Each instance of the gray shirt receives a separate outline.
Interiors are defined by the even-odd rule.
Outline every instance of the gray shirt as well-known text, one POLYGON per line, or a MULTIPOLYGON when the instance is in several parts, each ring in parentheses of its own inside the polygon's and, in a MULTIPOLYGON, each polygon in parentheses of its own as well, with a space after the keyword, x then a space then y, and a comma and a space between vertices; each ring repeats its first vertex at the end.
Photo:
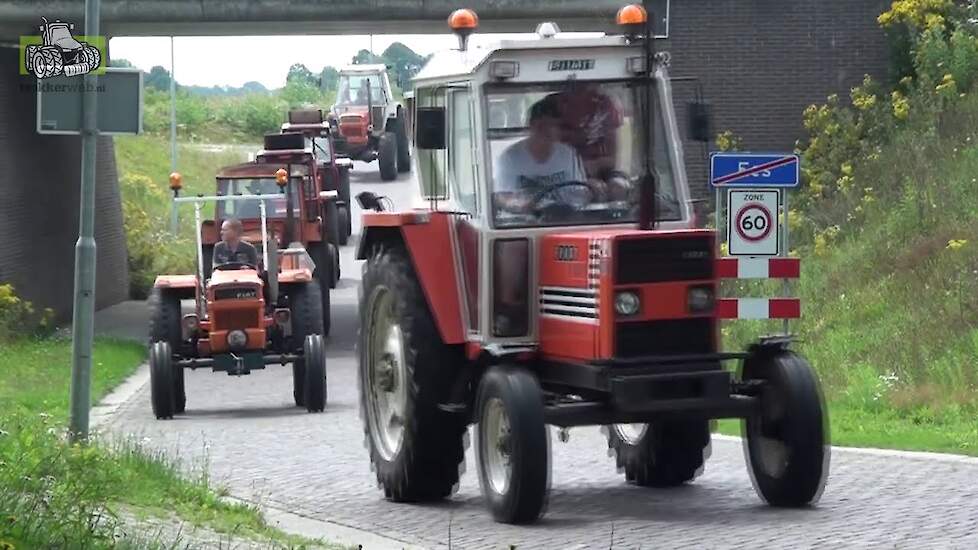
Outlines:
POLYGON ((239 262, 248 264, 257 267, 258 263, 258 257, 256 248, 248 242, 241 240, 237 245, 235 249, 230 249, 227 243, 223 241, 216 243, 213 252, 212 265, 216 267, 223 264, 231 262, 239 262))

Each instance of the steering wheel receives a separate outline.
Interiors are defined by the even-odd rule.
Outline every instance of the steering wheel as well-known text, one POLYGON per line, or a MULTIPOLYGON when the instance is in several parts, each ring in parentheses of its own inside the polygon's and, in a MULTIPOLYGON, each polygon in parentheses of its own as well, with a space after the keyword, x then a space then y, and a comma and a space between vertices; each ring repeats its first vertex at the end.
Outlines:
POLYGON ((574 207, 566 202, 559 199, 555 193, 559 190, 569 187, 582 187, 588 190, 588 202, 594 201, 595 193, 588 183, 580 181, 566 181, 549 186, 532 197, 528 205, 528 209, 537 213, 542 217, 565 217, 577 210, 574 207), (542 208, 539 205, 542 200, 552 194, 555 202, 542 208))
POLYGON ((245 262, 241 262, 233 261, 231 262, 227 262, 213 267, 213 270, 218 271, 230 270, 253 269, 257 269, 257 267, 245 262))

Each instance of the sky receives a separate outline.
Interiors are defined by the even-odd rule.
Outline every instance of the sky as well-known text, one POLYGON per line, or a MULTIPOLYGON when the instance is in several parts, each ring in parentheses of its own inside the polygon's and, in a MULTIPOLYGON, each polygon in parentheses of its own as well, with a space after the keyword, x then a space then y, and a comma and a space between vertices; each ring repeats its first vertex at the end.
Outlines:
MULTIPOLYGON (((185 85, 239 87, 247 81, 256 81, 268 88, 276 88, 284 86, 289 67, 295 63, 301 63, 316 74, 326 65, 338 66, 349 63, 360 49, 370 49, 371 37, 366 35, 336 36, 175 37, 174 41, 175 77, 178 83, 185 85)), ((108 45, 111 59, 124 58, 147 73, 155 64, 170 70, 170 37, 113 37, 108 45)), ((423 56, 436 51, 457 47, 457 39, 448 33, 435 35, 373 35, 373 51, 379 55, 393 42, 400 41, 423 56)), ((533 34, 476 34, 470 38, 470 48, 505 38, 527 38, 533 34)))

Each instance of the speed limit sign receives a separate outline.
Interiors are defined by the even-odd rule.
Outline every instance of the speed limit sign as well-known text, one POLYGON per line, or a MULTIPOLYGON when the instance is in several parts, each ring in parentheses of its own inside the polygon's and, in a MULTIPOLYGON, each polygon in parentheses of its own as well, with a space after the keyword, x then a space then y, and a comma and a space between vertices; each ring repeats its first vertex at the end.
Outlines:
POLYGON ((779 254, 780 228, 778 217, 780 201, 780 190, 746 189, 730 189, 728 193, 728 230, 728 251, 731 256, 775 256, 779 254))

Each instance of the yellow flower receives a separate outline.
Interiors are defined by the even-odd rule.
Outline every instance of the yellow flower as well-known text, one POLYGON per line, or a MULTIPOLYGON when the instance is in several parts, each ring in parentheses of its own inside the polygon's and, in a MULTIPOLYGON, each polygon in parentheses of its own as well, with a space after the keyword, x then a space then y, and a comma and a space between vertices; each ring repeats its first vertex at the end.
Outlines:
POLYGON ((722 256, 724 256, 728 255, 728 245, 725 241, 724 243, 721 243, 720 250, 722 256))
POLYGON ((899 90, 896 90, 891 93, 893 113, 898 120, 906 120, 909 115, 910 107, 908 98, 902 94, 899 90))
POLYGON ((963 239, 960 240, 956 239, 952 239, 947 244, 946 248, 952 250, 956 250, 962 248, 968 241, 963 239))

